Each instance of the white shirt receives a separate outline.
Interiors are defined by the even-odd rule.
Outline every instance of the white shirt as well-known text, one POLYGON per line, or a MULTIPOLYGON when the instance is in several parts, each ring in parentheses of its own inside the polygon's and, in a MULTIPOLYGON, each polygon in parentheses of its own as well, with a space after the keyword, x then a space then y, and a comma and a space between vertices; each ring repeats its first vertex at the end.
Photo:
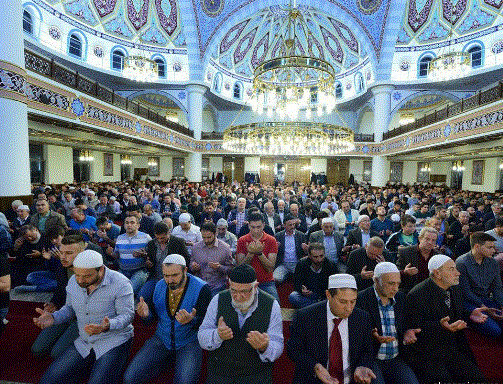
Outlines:
MULTIPOLYGON (((199 227, 193 224, 192 223, 188 231, 184 231, 180 225, 176 226, 173 230, 171 235, 181 238, 187 242, 198 243, 196 242, 202 241, 202 236, 199 227)), ((192 250, 192 246, 187 246, 188 253, 191 254, 192 250)))
MULTIPOLYGON (((344 377, 344 384, 349 384, 351 380, 351 374, 349 360, 349 346, 348 323, 348 319, 344 319, 338 324, 338 329, 341 337, 342 345, 342 354, 344 377)), ((330 351, 330 340, 334 327, 334 319, 337 317, 333 315, 330 309, 329 303, 327 300, 327 329, 328 351, 330 351)), ((327 362, 327 370, 328 368, 328 360, 327 362)))

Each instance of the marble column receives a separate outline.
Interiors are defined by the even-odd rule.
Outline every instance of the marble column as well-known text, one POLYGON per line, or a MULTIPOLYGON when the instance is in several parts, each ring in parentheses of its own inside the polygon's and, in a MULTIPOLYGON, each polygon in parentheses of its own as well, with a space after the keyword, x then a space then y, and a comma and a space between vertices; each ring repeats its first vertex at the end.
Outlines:
POLYGON ((25 97, 21 87, 26 75, 24 60, 24 35, 22 27, 23 15, 22 0, 14 0, 9 3, 0 17, 2 27, 0 31, 0 76, 0 128, 2 135, 0 142, 0 181, 0 198, 2 202, 2 209, 6 208, 11 200, 17 197, 29 202, 31 189, 30 178, 28 128, 27 107, 25 97))
MULTIPOLYGON (((187 86, 188 98, 188 116, 189 128, 194 131, 194 139, 201 140, 202 122, 203 96, 207 89, 206 86, 198 84, 190 84, 187 86)), ((202 152, 191 152, 186 160, 185 169, 185 175, 189 182, 202 182, 202 152)))
MULTIPOLYGON (((390 119, 391 105, 391 93, 394 87, 387 85, 380 85, 371 89, 374 96, 374 143, 381 143, 383 138, 383 133, 387 131, 390 119)), ((385 186, 389 179, 389 161, 383 156, 374 156, 372 159, 372 166, 371 185, 373 186, 380 187, 385 186)))

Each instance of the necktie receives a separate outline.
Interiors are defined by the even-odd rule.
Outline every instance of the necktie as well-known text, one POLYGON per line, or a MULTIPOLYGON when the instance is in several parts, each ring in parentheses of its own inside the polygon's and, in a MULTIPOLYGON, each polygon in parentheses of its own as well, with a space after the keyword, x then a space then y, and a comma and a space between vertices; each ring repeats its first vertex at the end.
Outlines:
POLYGON ((334 328, 332 334, 330 338, 329 357, 329 372, 332 377, 337 379, 340 384, 344 383, 343 365, 342 354, 342 342, 338 326, 343 319, 338 318, 334 318, 334 328))

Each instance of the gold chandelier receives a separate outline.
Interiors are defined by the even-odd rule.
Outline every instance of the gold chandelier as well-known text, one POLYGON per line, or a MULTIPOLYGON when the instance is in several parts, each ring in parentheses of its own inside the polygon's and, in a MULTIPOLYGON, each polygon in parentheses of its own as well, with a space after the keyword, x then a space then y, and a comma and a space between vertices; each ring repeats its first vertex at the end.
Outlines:
POLYGON ((275 111, 282 120, 286 117, 294 121, 299 116, 299 110, 306 110, 306 118, 310 119, 312 111, 316 110, 318 116, 331 113, 335 108, 335 71, 331 64, 321 58, 302 56, 297 46, 297 32, 302 31, 307 35, 311 35, 303 16, 295 4, 288 9, 288 15, 278 34, 274 38, 270 46, 278 48, 279 56, 266 61, 254 69, 253 92, 249 102, 254 112, 260 114, 266 112, 270 118, 275 111))
POLYGON ((136 56, 130 56, 126 57, 124 61, 123 76, 131 80, 142 82, 153 82, 158 80, 158 67, 156 62, 143 56, 138 55, 136 56))
POLYGON ((274 155, 315 156, 330 156, 354 150, 354 134, 352 130, 338 125, 310 122, 285 122, 267 122, 246 124, 237 126, 232 126, 224 132, 223 148, 230 151, 249 154, 274 155))

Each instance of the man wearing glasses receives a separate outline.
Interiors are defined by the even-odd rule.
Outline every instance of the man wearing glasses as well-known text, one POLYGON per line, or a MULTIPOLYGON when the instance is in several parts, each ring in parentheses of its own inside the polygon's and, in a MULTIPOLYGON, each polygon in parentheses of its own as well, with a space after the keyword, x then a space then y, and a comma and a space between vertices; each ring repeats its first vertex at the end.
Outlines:
POLYGON ((209 351, 208 358, 208 372, 206 384, 229 384, 238 382, 241 384, 272 383, 273 362, 282 355, 283 345, 282 318, 278 302, 270 295, 258 288, 255 271, 249 264, 241 264, 229 272, 229 289, 221 292, 213 298, 209 305, 204 319, 199 329, 198 338, 201 347, 209 351))

